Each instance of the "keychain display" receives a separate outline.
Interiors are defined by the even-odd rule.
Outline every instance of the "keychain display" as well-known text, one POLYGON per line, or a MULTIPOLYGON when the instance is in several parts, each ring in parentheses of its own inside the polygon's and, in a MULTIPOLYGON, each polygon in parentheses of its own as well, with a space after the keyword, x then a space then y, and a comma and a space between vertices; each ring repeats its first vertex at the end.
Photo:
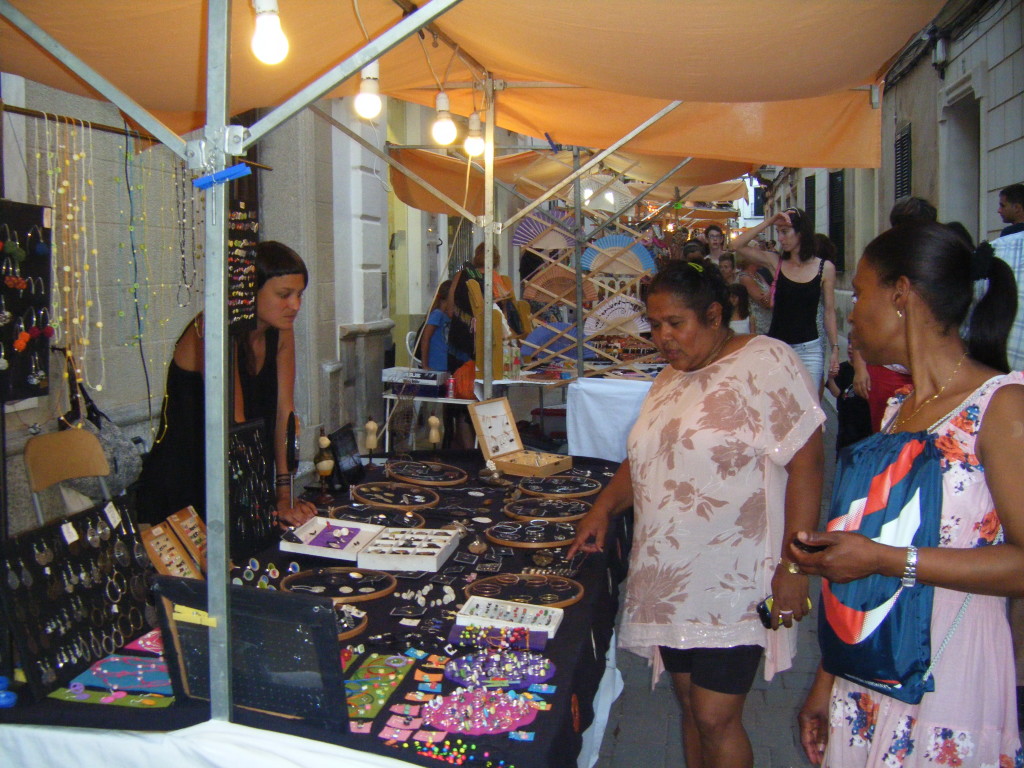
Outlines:
POLYGON ((539 574, 498 574, 474 581, 463 590, 468 598, 473 596, 557 608, 564 608, 580 601, 584 594, 584 588, 579 582, 565 577, 539 574))
POLYGON ((578 520, 585 516, 592 506, 589 502, 573 499, 552 499, 544 497, 534 497, 512 501, 503 508, 506 516, 519 521, 528 521, 537 519, 554 520, 562 522, 570 522, 578 520))
POLYGON ((527 521, 512 521, 500 523, 489 527, 485 530, 485 536, 494 544, 518 548, 534 549, 567 546, 576 536, 575 528, 572 523, 542 520, 531 520, 527 521))
POLYGON ((565 499, 585 497, 598 493, 603 485, 593 478, 570 475, 556 475, 547 477, 534 477, 524 478, 519 484, 519 489, 526 494, 540 497, 565 499))
POLYGON ((28 684, 37 699, 67 683, 97 660, 122 648, 152 626, 152 613, 147 602, 150 561, 130 519, 111 501, 46 527, 30 532, 10 541, 3 560, 3 578, 0 589, 28 684))
POLYGON ((387 476, 399 482, 425 486, 444 487, 462 485, 468 478, 468 474, 460 468, 442 463, 407 460, 393 460, 386 463, 385 470, 387 476))
POLYGON ((386 509, 411 510, 432 508, 438 505, 440 498, 438 494, 429 488, 421 487, 412 484, 392 482, 372 482, 351 487, 351 495, 353 499, 367 505, 386 509))
POLYGON ((392 593, 398 585, 395 577, 388 573, 369 569, 346 567, 331 567, 300 571, 281 578, 281 591, 300 592, 331 598, 336 604, 357 603, 379 599, 392 593))

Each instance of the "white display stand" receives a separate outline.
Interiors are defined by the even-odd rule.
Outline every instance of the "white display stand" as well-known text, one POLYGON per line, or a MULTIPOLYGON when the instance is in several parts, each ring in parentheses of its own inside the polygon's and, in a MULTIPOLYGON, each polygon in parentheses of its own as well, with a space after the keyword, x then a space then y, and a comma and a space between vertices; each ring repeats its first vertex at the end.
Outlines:
POLYGON ((616 379, 601 379, 587 378, 572 382, 568 388, 566 417, 567 423, 568 453, 575 456, 586 456, 621 462, 626 458, 626 439, 639 414, 643 401, 651 386, 651 382, 616 379))

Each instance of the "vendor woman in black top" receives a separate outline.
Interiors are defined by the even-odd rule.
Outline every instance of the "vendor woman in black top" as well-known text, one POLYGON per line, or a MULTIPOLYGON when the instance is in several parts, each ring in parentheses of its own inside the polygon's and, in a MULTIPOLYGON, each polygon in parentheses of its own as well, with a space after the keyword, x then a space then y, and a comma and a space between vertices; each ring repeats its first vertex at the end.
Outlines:
MULTIPOLYGON (((263 419, 273 440, 265 448, 268 472, 286 472, 287 418, 294 408, 295 346, 293 327, 309 277, 305 265, 297 253, 281 243, 269 241, 256 246, 256 327, 234 338, 233 372, 234 392, 234 423, 263 419)), ((199 313, 178 339, 169 369, 160 426, 152 449, 144 462, 139 499, 140 520, 156 524, 172 513, 192 504, 205 519, 204 360, 204 317, 199 313)), ((288 484, 277 485, 277 510, 280 522, 298 526, 317 512, 311 502, 299 501, 292 508, 288 484)))

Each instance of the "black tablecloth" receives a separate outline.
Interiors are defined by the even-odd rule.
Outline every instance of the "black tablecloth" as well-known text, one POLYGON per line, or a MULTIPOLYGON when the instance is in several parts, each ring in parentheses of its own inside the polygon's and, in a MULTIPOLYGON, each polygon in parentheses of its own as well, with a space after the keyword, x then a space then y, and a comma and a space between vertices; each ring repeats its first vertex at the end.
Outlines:
MULTIPOLYGON (((593 720, 592 702, 603 675, 617 607, 618 579, 624 571, 622 547, 614 541, 608 555, 592 555, 584 562, 576 578, 585 588, 584 599, 567 609, 557 635, 543 651, 554 663, 558 672, 550 682, 557 691, 542 697, 553 705, 550 710, 541 712, 527 730, 535 733, 534 742, 516 742, 504 734, 489 736, 451 736, 477 745, 477 752, 488 751, 493 761, 502 760, 519 768, 575 766, 582 735, 593 720)), ((0 722, 148 730, 172 730, 209 719, 209 705, 195 701, 179 701, 169 709, 154 711, 77 704, 48 700, 0 712, 0 722)), ((471 479, 463 486, 435 489, 442 499, 436 509, 423 511, 427 527, 438 527, 454 519, 480 531, 487 525, 472 521, 472 515, 456 516, 445 508, 452 506, 478 509, 477 516, 487 516, 496 523, 506 519, 502 511, 506 491, 490 489, 475 478, 483 463, 477 451, 443 453, 421 452, 412 458, 443 461, 467 469, 471 479), (469 496, 468 490, 482 491, 486 496, 469 496)), ((425 765, 437 765, 437 760, 419 756, 409 747, 386 745, 378 736, 390 714, 388 706, 404 701, 404 695, 418 686, 411 673, 375 720, 371 735, 330 732, 304 723, 237 710, 235 722, 321 740, 425 765)), ((400 592, 425 586, 430 575, 418 581, 400 580, 395 594, 358 606, 369 612, 368 630, 343 644, 357 645, 376 634, 407 631, 389 611, 401 601, 400 592)), ((263 563, 272 560, 280 566, 294 560, 304 567, 346 565, 321 558, 295 556, 272 550, 255 555, 263 563)), ((573 469, 606 483, 617 465, 603 460, 576 457, 573 469)), ((529 557, 535 550, 517 550, 502 562, 501 573, 518 573, 533 564, 529 557)), ((367 652, 402 652, 407 645, 365 647, 367 652)), ((429 609, 423 620, 454 608, 456 604, 429 609)), ((459 579, 453 586, 461 603, 466 582, 459 579)), ((374 466, 366 481, 383 479, 382 469, 374 466)), ((446 680, 443 685, 445 694, 457 687, 446 680)), ((461 541, 458 551, 465 551, 469 539, 461 541)), ((338 504, 347 500, 347 495, 337 498, 338 504)), ((458 564, 450 557, 445 566, 458 564)), ((451 621, 445 623, 446 636, 451 621)))

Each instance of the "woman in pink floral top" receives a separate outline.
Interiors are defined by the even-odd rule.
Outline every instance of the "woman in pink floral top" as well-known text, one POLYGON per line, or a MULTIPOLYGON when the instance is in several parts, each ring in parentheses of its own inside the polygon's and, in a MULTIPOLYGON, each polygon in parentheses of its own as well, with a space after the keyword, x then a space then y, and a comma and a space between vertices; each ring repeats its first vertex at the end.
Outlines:
POLYGON ((816 526, 820 507, 823 454, 816 387, 788 345, 764 336, 735 335, 728 325, 731 307, 726 286, 715 266, 672 261, 651 283, 647 306, 653 341, 669 364, 654 383, 628 439, 628 457, 581 524, 571 552, 601 550, 611 518, 633 506, 636 520, 625 606, 619 632, 621 646, 651 659, 656 673, 668 669, 682 710, 684 749, 688 766, 715 768, 751 766, 753 753, 742 723, 742 709, 763 652, 767 648, 766 678, 790 665, 793 633, 766 630, 755 608, 769 594, 775 595, 770 624, 788 629, 808 612, 808 581, 789 560, 780 560, 783 544, 798 530, 816 526))
MULTIPOLYGON (((789 553, 805 572, 824 575, 823 594, 834 585, 855 587, 869 578, 887 577, 896 593, 886 609, 895 611, 904 592, 932 588, 932 608, 924 627, 934 685, 911 704, 879 690, 878 681, 860 677, 865 686, 824 670, 847 674, 823 644, 823 663, 800 715, 802 743, 811 762, 835 768, 858 766, 959 766, 1024 767, 1017 725, 1013 660, 1005 597, 1024 595, 1024 498, 1020 491, 1024 436, 1024 374, 1008 372, 1005 342, 1016 304, 1016 286, 1007 265, 984 251, 973 256, 955 234, 940 225, 900 225, 869 243, 853 281, 856 301, 851 319, 863 357, 871 364, 900 364, 912 371, 913 386, 890 400, 882 433, 867 440, 934 440, 939 510, 932 535, 938 546, 897 546, 829 522, 829 532, 798 534, 803 543, 826 548, 812 555, 792 546, 789 553), (971 305, 973 280, 988 279, 987 291, 972 314, 966 344, 958 333, 971 305)), ((867 637, 856 645, 862 657, 867 637)))

